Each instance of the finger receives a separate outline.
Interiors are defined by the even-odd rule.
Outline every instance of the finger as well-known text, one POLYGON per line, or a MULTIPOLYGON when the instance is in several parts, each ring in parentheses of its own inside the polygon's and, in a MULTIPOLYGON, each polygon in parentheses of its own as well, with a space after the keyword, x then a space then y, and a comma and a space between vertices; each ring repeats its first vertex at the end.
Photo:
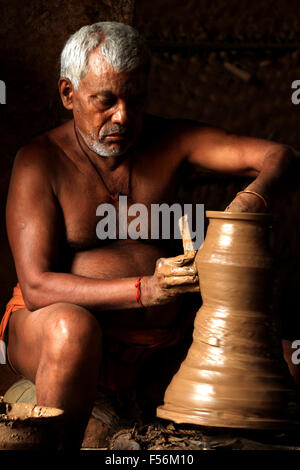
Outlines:
POLYGON ((192 251, 187 251, 184 253, 174 258, 175 262, 174 264, 180 266, 187 265, 185 264, 191 263, 194 261, 196 253, 198 253, 194 250, 192 251))
POLYGON ((238 204, 230 204, 226 209, 227 212, 236 212, 234 213, 241 212, 247 212, 247 208, 245 208, 245 206, 238 204))
POLYGON ((185 293, 198 293, 200 292, 200 288, 198 282, 197 284, 184 286, 181 287, 182 291, 180 292, 185 293))
POLYGON ((197 275, 197 271, 195 266, 194 265, 184 266, 180 266, 164 264, 159 268, 158 272, 164 276, 193 276, 197 275))
POLYGON ((157 260, 156 266, 159 271, 161 271, 162 267, 165 266, 172 266, 176 267, 186 265, 184 264, 190 263, 194 261, 195 253, 189 252, 181 255, 179 255, 175 257, 165 258, 161 258, 157 260))
POLYGON ((199 293, 200 291, 199 284, 185 284, 187 285, 170 286, 164 290, 171 296, 177 296, 178 294, 191 293, 199 293))
POLYGON ((166 287, 170 287, 184 285, 199 285, 199 280, 197 275, 193 276, 179 276, 165 277, 163 281, 166 287))
POLYGON ((245 210, 245 209, 244 205, 238 202, 234 202, 234 201, 228 205, 225 210, 225 212, 244 212, 245 210))
POLYGON ((183 244, 184 254, 186 255, 187 254, 194 257, 196 253, 196 250, 194 250, 193 244, 190 232, 189 224, 188 223, 187 214, 184 214, 179 220, 179 226, 182 238, 183 244))

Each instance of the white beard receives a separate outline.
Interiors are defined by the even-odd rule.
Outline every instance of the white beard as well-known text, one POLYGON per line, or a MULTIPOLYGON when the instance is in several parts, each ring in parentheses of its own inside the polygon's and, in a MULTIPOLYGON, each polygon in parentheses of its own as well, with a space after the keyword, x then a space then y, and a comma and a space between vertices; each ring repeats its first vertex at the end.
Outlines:
POLYGON ((109 158, 109 157, 118 156, 124 154, 127 150, 127 146, 126 148, 121 150, 117 148, 115 143, 115 148, 109 148, 109 144, 100 143, 94 135, 90 135, 88 141, 78 128, 78 131, 88 148, 94 152, 98 155, 102 157, 109 158))

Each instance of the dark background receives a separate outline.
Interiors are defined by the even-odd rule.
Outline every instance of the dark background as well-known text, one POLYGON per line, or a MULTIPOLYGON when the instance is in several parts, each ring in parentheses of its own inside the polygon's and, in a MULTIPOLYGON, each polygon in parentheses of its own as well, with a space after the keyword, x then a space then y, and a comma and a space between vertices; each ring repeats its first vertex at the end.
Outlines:
MULTIPOLYGON (((200 0, 96 0, 54 0, 49 2, 45 0, 9 1, 0 0, 1 15, 0 40, 0 79, 7 83, 7 104, 0 107, 0 132, 1 138, 0 177, 0 307, 2 312, 11 294, 11 290, 16 281, 14 267, 5 232, 5 204, 11 168, 16 151, 33 137, 63 122, 69 115, 64 112, 57 93, 58 61, 60 52, 69 35, 85 24, 106 20, 115 20, 131 24, 147 37, 153 53, 153 64, 150 83, 149 111, 167 117, 183 117, 197 119, 242 134, 270 139, 289 144, 300 150, 298 126, 300 110, 291 100, 291 82, 300 78, 299 50, 300 38, 300 9, 298 1, 275 0, 263 1, 220 0, 216 1, 200 0)), ((284 336, 288 336, 287 325, 294 340, 300 336, 299 307, 299 271, 300 259, 299 236, 299 215, 300 189, 294 188, 279 196, 273 210, 277 221, 274 228, 274 246, 276 262, 276 276, 274 304, 283 319, 284 336)), ((235 179, 203 176, 200 172, 190 167, 184 167, 182 173, 182 182, 178 193, 188 202, 204 202, 207 209, 223 210, 244 183, 235 179)))

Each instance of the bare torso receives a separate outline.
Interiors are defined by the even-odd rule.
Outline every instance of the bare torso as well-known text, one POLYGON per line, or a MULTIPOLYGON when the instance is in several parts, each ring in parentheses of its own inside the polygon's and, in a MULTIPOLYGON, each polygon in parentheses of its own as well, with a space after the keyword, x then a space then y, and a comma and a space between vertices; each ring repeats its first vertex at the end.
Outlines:
MULTIPOLYGON (((149 117, 147 132, 142 135, 142 145, 135 147, 131 154, 126 155, 123 162, 114 170, 107 172, 101 167, 101 177, 78 146, 72 121, 51 131, 43 138, 52 156, 53 165, 52 184, 61 209, 62 255, 59 269, 89 278, 104 279, 114 279, 138 276, 153 275, 157 258, 172 256, 169 243, 150 240, 99 240, 96 234, 96 226, 101 218, 96 215, 96 208, 102 203, 111 203, 118 209, 118 202, 114 202, 110 197, 107 188, 112 192, 117 191, 128 193, 128 207, 135 203, 143 203, 150 209, 151 203, 173 202, 176 186, 176 180, 179 158, 178 149, 172 148, 172 136, 166 120, 149 117)), ((139 309, 123 312, 114 311, 113 317, 110 312, 101 312, 101 323, 110 325, 112 319, 114 325, 140 328, 145 327, 145 320, 139 309)), ((167 306, 153 307, 152 312, 156 327, 162 327, 170 324, 176 319, 180 306, 177 298, 176 304, 172 303, 167 306), (160 310, 164 315, 158 315, 160 310)), ((149 326, 154 323, 150 320, 149 326)))

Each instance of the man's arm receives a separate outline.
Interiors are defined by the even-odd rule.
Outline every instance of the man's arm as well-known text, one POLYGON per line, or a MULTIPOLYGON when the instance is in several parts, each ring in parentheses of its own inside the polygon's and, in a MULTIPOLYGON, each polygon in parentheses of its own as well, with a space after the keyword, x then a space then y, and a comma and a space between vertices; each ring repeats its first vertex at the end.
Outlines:
POLYGON ((8 236, 15 262, 18 277, 26 305, 31 311, 58 302, 69 302, 89 308, 109 309, 120 308, 134 308, 138 305, 135 300, 135 285, 136 279, 124 279, 115 281, 90 279, 66 273, 54 272, 59 263, 59 247, 64 228, 62 211, 52 189, 51 180, 51 165, 47 164, 47 158, 38 150, 31 146, 20 151, 15 161, 8 196, 6 216, 8 236))
MULTIPOLYGON (((206 170, 235 175, 255 178, 246 189, 256 192, 261 195, 267 200, 272 198, 275 191, 282 178, 292 166, 294 161, 299 160, 298 153, 292 147, 271 141, 255 138, 235 135, 221 129, 213 128, 202 124, 192 123, 186 137, 188 152, 188 160, 206 170)), ((260 212, 265 210, 263 200, 250 193, 241 193, 230 205, 228 210, 260 212)))
MULTIPOLYGON (((30 310, 35 310, 59 302, 73 303, 91 309, 96 309, 100 311, 130 309, 139 307, 136 297, 137 288, 136 286, 137 278, 125 278, 113 280, 93 279, 68 273, 58 272, 60 244, 64 234, 64 220, 61 208, 53 190, 53 185, 51 181, 55 162, 49 163, 49 157, 33 144, 20 151, 16 158, 11 178, 6 210, 7 228, 8 236, 14 259, 17 273, 26 306, 30 310)), ((193 268, 184 266, 185 261, 182 256, 182 261, 175 262, 175 268, 174 273, 164 273, 164 260, 160 260, 153 276, 145 276, 142 280, 142 287, 141 298, 144 305, 149 306, 165 303, 175 295, 188 291, 194 291, 197 281, 193 268), (167 281, 177 274, 182 277, 182 282, 169 286, 167 281)))

